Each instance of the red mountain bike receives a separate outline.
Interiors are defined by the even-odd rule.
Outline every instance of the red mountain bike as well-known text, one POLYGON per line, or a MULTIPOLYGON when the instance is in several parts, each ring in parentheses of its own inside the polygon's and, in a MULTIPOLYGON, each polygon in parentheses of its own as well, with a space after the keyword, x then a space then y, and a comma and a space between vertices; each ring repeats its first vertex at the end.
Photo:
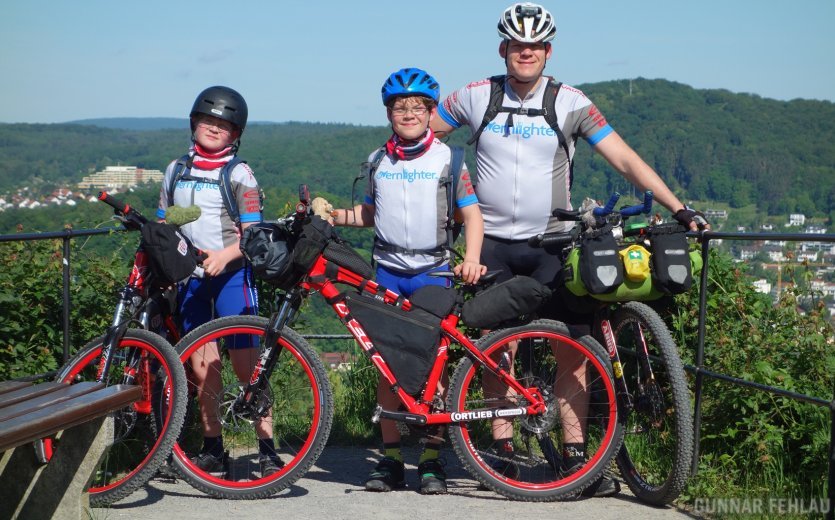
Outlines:
MULTIPOLYGON (((320 292, 403 404, 399 410, 377 410, 373 419, 392 419, 412 426, 447 425, 453 448, 465 468, 483 485, 509 498, 528 501, 547 501, 575 495, 596 480, 620 447, 623 426, 618 422, 616 394, 607 353, 592 337, 572 338, 563 324, 543 319, 495 331, 474 342, 458 329, 465 294, 477 288, 441 289, 446 296, 434 295, 418 303, 417 292, 410 301, 370 280, 371 266, 335 236, 304 264, 295 279, 284 278, 276 312, 269 318, 241 316, 216 319, 190 332, 177 346, 185 367, 200 361, 203 349, 218 347, 223 355, 235 338, 248 334, 260 347, 260 355, 248 381, 239 381, 225 362, 214 364, 224 389, 211 400, 212 413, 221 422, 226 453, 221 471, 204 472, 192 460, 199 446, 199 425, 193 434, 187 424, 180 442, 174 447, 174 463, 185 479, 196 488, 218 497, 241 499, 265 497, 291 485, 313 465, 325 446, 332 422, 333 400, 328 379, 319 357, 302 337, 288 326, 310 292, 320 292), (595 387, 595 420, 589 420, 590 411, 575 410, 576 420, 572 425, 561 419, 561 410, 571 398, 554 390, 577 377, 571 366, 559 367, 550 348, 535 375, 504 354, 507 349, 528 338, 571 352, 586 368, 582 391, 595 387), (283 467, 265 478, 258 473, 258 426, 267 418, 283 467), (565 469, 560 456, 564 430, 572 426, 584 430, 588 460, 581 468, 565 469), (465 353, 455 368, 446 400, 436 390, 455 344, 465 353), (492 429, 496 418, 502 418, 511 430, 501 436, 513 439, 515 449, 510 460, 497 449, 492 429), (418 363, 426 368, 418 377, 408 369, 418 363), (428 338, 429 343, 414 347, 414 336, 428 338), (384 324, 383 332, 368 327, 373 322, 384 324), (513 475, 505 470, 509 463, 517 468, 513 475)), ((305 189, 295 214, 270 224, 283 239, 297 244, 311 218, 305 189)))
MULTIPOLYGON (((172 316, 176 304, 171 293, 159 287, 149 267, 147 256, 140 245, 136 252, 133 267, 126 283, 120 292, 112 323, 104 335, 91 340, 60 370, 56 380, 64 382, 96 381, 108 384, 133 384, 142 387, 142 399, 115 414, 114 443, 107 449, 89 489, 90 503, 94 506, 106 505, 125 497, 148 481, 166 460, 181 429, 186 407, 186 381, 183 367, 173 346, 156 332, 178 334, 172 316)), ((114 208, 117 217, 129 231, 139 231, 148 220, 133 208, 102 191, 98 198, 114 208)))

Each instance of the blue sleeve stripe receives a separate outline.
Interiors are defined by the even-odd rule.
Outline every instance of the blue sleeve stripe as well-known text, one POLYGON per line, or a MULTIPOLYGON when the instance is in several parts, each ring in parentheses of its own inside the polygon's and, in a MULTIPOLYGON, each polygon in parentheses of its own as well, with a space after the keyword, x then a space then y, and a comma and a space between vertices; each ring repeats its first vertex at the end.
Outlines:
POLYGON ((474 194, 465 197, 456 201, 457 207, 462 208, 473 204, 477 204, 478 202, 477 196, 474 194))
POLYGON ((440 117, 448 124, 454 128, 460 128, 461 124, 454 119, 452 115, 447 112, 443 105, 440 105, 437 112, 440 117))
POLYGON ((166 215, 166 213, 164 209, 158 208, 156 212, 156 215, 158 219, 164 220, 166 215))
POLYGON ((251 213, 241 214, 240 219, 241 223, 261 222, 262 218, 260 211, 255 213, 251 213))
POLYGON ((588 143, 593 146, 597 144, 613 132, 612 126, 608 125, 605 126, 593 135, 586 139, 588 143))
POLYGON ((364 199, 364 203, 370 205, 374 206, 374 200, 368 195, 366 195, 364 199))

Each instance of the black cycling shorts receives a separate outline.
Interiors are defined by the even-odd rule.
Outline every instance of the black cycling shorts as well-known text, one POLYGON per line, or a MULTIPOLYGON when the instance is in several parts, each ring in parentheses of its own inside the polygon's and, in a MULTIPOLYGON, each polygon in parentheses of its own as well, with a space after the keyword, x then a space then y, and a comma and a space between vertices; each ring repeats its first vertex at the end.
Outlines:
POLYGON ((484 235, 481 253, 481 263, 487 267, 488 271, 501 270, 496 282, 506 281, 516 275, 528 276, 551 288, 554 294, 549 303, 545 304, 539 313, 541 317, 559 320, 572 325, 590 325, 593 320, 593 313, 599 304, 589 298, 579 298, 569 292, 561 281, 562 262, 559 255, 541 248, 533 248, 528 245, 526 240, 508 240, 484 235))

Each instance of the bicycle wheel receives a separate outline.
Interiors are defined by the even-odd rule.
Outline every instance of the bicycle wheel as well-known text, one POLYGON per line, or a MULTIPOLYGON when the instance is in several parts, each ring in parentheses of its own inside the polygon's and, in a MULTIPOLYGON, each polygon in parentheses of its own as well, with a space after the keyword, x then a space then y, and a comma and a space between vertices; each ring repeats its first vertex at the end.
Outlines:
POLYGON ((693 446, 693 423, 689 391, 683 368, 676 345, 663 321, 653 309, 639 302, 629 302, 617 308, 612 315, 612 326, 623 367, 624 378, 632 399, 633 410, 621 413, 626 424, 624 443, 616 459, 623 478, 636 497, 649 504, 660 505, 672 502, 683 490, 689 477, 693 446), (647 347, 649 358, 641 355, 642 336, 647 347))
POLYGON ((543 396, 548 409, 540 415, 517 415, 512 410, 528 405, 525 400, 497 380, 487 368, 467 358, 462 359, 453 374, 448 399, 448 410, 454 414, 473 412, 480 418, 489 419, 451 423, 450 440, 456 453, 469 472, 485 486, 509 498, 526 501, 548 501, 575 496, 595 481, 610 464, 622 440, 622 426, 618 421, 616 396, 608 358, 600 345, 591 337, 571 338, 564 324, 548 320, 540 320, 521 326, 492 332, 477 343, 481 351, 511 368, 511 373, 524 387, 535 389, 543 396), (585 462, 569 467, 562 455, 565 440, 585 442, 585 462), (516 348, 521 342, 532 346, 536 368, 530 369, 530 349, 513 356, 502 354, 516 348), (490 417, 500 417, 498 422, 490 417))
POLYGON ((183 432, 173 451, 173 464, 184 479, 197 489, 216 497, 235 499, 264 498, 286 488, 306 473, 322 453, 330 431, 333 415, 333 397, 324 367, 316 353, 302 337, 288 327, 284 329, 276 346, 277 362, 268 377, 269 385, 257 399, 265 411, 259 418, 235 409, 233 405, 243 388, 231 362, 230 346, 241 343, 241 338, 258 348, 249 349, 253 363, 245 368, 248 378, 260 350, 268 324, 267 318, 252 316, 232 316, 214 320, 197 328, 184 337, 178 345, 181 362, 185 364, 189 385, 190 421, 184 425, 183 432), (204 432, 204 424, 219 424, 224 450, 219 466, 200 469, 196 459, 202 447, 204 432), (259 439, 273 438, 275 452, 280 460, 277 472, 264 476, 261 469, 259 439), (220 383, 201 385, 195 369, 200 365, 206 372, 203 381, 213 380, 220 383))
MULTIPOLYGON (((91 506, 104 506, 126 497, 149 480, 166 460, 182 426, 186 404, 186 380, 184 370, 174 348, 163 338, 146 330, 129 329, 119 344, 114 355, 107 384, 125 383, 138 385, 143 388, 143 399, 114 414, 114 443, 106 450, 88 491, 91 506)), ((100 336, 87 343, 60 371, 56 379, 63 382, 96 381, 104 337, 100 336)))

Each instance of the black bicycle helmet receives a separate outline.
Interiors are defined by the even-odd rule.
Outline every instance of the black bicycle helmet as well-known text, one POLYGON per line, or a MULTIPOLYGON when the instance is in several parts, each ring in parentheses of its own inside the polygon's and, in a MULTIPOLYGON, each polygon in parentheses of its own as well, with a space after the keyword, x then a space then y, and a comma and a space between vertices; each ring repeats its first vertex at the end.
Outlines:
MULTIPOLYGON (((246 126, 248 114, 248 110, 247 105, 243 97, 236 91, 228 87, 222 86, 213 86, 204 90, 197 96, 190 113, 190 118, 192 118, 197 114, 203 114, 215 117, 229 122, 237 126, 242 133, 246 126)), ((194 125, 192 121, 192 132, 194 129, 194 125)))

